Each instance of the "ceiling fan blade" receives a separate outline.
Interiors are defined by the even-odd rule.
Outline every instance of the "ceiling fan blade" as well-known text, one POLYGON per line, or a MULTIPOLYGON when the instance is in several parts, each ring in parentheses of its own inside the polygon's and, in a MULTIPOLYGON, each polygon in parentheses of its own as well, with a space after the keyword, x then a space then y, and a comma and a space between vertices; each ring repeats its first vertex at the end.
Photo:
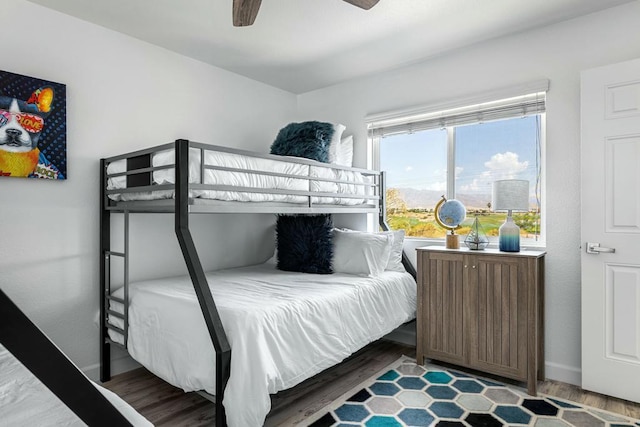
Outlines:
POLYGON ((380 1, 378 0, 344 0, 344 1, 353 5, 361 8, 367 10, 371 9, 374 6, 380 1))
POLYGON ((262 0, 233 0, 233 25, 237 27, 248 26, 252 25, 254 22, 258 13, 262 0))

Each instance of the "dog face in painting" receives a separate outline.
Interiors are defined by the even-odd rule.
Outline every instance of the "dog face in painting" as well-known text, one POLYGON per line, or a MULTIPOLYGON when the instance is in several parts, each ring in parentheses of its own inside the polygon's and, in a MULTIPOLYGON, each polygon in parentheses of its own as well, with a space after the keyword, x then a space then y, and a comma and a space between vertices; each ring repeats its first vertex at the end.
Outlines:
POLYGON ((45 119, 48 115, 50 111, 53 98, 53 89, 46 87, 35 91, 27 101, 0 95, 0 150, 8 152, 19 153, 27 152, 36 149, 40 134, 44 127, 45 119))

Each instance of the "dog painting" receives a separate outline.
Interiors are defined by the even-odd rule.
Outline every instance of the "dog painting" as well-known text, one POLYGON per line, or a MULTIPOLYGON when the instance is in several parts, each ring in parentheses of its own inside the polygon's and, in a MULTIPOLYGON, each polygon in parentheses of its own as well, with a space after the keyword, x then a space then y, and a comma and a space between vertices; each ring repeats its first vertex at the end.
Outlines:
POLYGON ((3 71, 0 71, 0 176, 54 179, 66 179, 66 85, 46 81, 3 71))

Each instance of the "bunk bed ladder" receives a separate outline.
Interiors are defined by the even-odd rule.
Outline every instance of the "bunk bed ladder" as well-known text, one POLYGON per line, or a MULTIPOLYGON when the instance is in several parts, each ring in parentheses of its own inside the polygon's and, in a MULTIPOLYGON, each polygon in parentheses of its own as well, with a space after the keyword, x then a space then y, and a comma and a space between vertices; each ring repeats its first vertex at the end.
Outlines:
POLYGON ((222 404, 225 389, 230 373, 231 349, 214 301, 189 228, 189 140, 175 140, 175 147, 176 152, 175 161, 175 231, 195 290, 216 354, 215 426, 220 427, 226 426, 226 420, 224 408, 222 404))
MULTIPOLYGON (((100 321, 100 378, 102 382, 109 381, 111 377, 110 354, 110 343, 127 349, 129 319, 128 314, 129 288, 129 211, 124 209, 124 251, 120 252, 111 250, 110 233, 110 211, 106 208, 108 201, 103 193, 101 200, 100 219, 101 223, 100 240, 101 251, 100 270, 100 306, 101 310, 100 321), (111 295, 111 257, 123 258, 123 278, 124 296, 121 298, 111 295), (123 337, 123 344, 112 340, 107 333, 111 329, 123 337), (110 317, 121 319, 123 323, 123 329, 108 322, 110 317), (122 312, 114 310, 110 307, 110 302, 120 303, 123 308, 122 312)), ((101 159, 103 188, 106 183, 106 163, 101 159)))
POLYGON ((112 341, 107 335, 107 341, 120 346, 127 348, 129 319, 128 318, 129 294, 129 258, 128 254, 129 242, 129 210, 123 211, 124 219, 124 252, 118 252, 110 250, 105 250, 103 255, 105 264, 105 286, 104 291, 106 304, 104 308, 106 319, 113 317, 123 320, 123 328, 120 328, 107 322, 105 327, 114 331, 123 336, 123 344, 112 341), (111 294, 111 257, 122 257, 124 262, 123 280, 124 294, 123 298, 116 297, 111 294), (110 301, 120 303, 123 307, 123 313, 110 309, 110 301))
POLYGON ((111 380, 111 369, 110 346, 108 341, 107 320, 106 307, 107 309, 107 278, 109 263, 106 251, 110 250, 110 211, 106 210, 108 202, 105 190, 107 183, 107 165, 105 159, 100 159, 100 166, 101 173, 100 204, 100 286, 99 290, 100 300, 100 381, 105 382, 111 380))

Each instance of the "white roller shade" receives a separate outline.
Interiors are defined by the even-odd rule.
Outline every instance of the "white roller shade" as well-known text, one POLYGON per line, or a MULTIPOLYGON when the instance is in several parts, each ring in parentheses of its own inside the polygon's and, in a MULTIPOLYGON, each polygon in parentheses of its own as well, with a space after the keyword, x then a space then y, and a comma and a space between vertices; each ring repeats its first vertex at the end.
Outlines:
MULTIPOLYGON (((376 115, 367 118, 369 136, 376 138, 405 133, 411 133, 419 131, 471 124, 538 114, 545 112, 545 105, 546 91, 549 81, 545 81, 533 86, 537 91, 516 96, 512 96, 494 101, 475 103, 460 107, 447 108, 435 111, 433 107, 405 113, 399 112, 376 115)), ((484 95, 485 99, 492 95, 484 95)))

